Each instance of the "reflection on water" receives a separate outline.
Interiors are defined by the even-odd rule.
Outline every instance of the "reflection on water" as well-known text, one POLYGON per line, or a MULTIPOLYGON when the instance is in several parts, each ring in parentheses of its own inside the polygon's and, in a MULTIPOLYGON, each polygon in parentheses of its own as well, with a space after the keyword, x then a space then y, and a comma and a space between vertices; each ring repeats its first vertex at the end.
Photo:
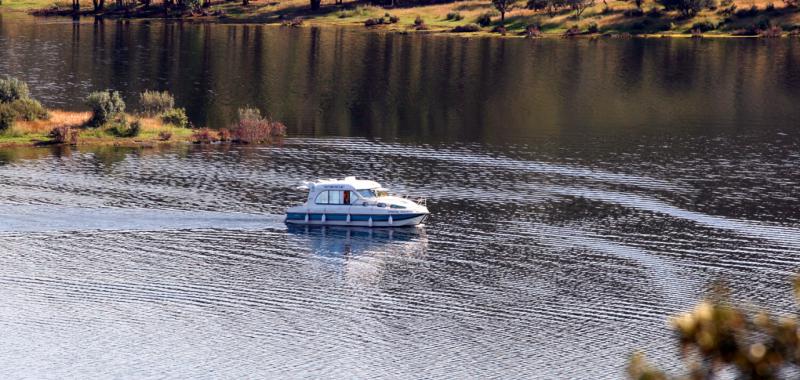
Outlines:
POLYGON ((0 74, 16 75, 29 82, 35 95, 52 107, 79 108, 89 90, 119 88, 135 109, 137 94, 145 89, 168 90, 176 94, 178 106, 187 107, 190 118, 201 126, 224 127, 232 120, 238 107, 254 104, 286 124, 292 134, 397 138, 427 143, 433 141, 534 142, 541 138, 555 138, 558 144, 583 145, 588 137, 621 141, 646 133, 663 137, 667 145, 670 133, 703 135, 747 131, 792 131, 800 119, 800 43, 797 39, 749 40, 628 39, 563 41, 559 40, 477 39, 370 33, 354 28, 284 28, 260 25, 224 25, 169 22, 106 21, 93 23, 35 22, 27 18, 5 16, 0 26, 0 74))
POLYGON ((288 232, 298 237, 298 244, 307 243, 310 249, 317 254, 337 258, 348 258, 354 256, 380 254, 392 254, 420 258, 424 257, 427 246, 427 238, 423 227, 395 228, 363 228, 355 227, 287 225, 288 232))
POLYGON ((397 228, 393 229, 326 226, 307 226, 287 225, 291 241, 298 246, 306 248, 322 259, 332 272, 339 273, 345 283, 357 285, 379 284, 384 275, 391 276, 391 269, 386 267, 396 260, 424 260, 427 253, 428 241, 423 227, 397 228))

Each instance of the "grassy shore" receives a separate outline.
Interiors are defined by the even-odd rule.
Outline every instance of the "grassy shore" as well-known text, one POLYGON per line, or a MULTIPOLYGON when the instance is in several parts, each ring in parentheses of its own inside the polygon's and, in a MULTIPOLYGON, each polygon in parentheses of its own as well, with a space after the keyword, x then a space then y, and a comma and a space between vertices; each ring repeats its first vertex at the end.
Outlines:
MULTIPOLYGON (((597 1, 578 18, 572 10, 563 8, 553 13, 525 8, 525 1, 519 1, 506 16, 506 37, 523 35, 527 26, 536 25, 543 36, 563 36, 569 29, 580 32, 575 36, 609 34, 686 37, 693 34, 713 37, 756 36, 769 27, 782 36, 795 35, 800 31, 800 8, 787 6, 780 0, 774 3, 769 0, 735 0, 730 4, 721 4, 715 9, 703 9, 691 17, 683 17, 676 11, 666 11, 652 0, 644 2, 639 13, 633 1, 597 1)), ((378 31, 433 33, 448 33, 473 36, 500 35, 491 31, 501 23, 489 0, 472 0, 422 6, 387 8, 368 5, 361 1, 338 4, 331 0, 324 1, 319 10, 311 11, 307 0, 255 0, 245 6, 240 2, 214 1, 201 11, 177 13, 172 11, 169 17, 179 17, 201 21, 232 23, 287 23, 291 20, 302 20, 303 26, 341 25, 357 27, 378 31), (481 15, 492 13, 491 23, 472 33, 453 33, 455 27, 476 23, 481 15), (366 27, 365 22, 371 19, 385 20, 383 24, 366 27), (388 15, 396 17, 396 23, 390 23, 388 15), (426 27, 417 27, 418 20, 422 21, 426 27)), ((30 10, 56 7, 68 9, 70 3, 47 0, 4 0, 2 7, 19 10, 30 10)), ((122 11, 107 10, 104 14, 108 16, 141 17, 166 17, 160 2, 156 2, 147 10, 140 6, 122 11)), ((84 0, 80 3, 84 14, 91 13, 91 2, 84 0)))
MULTIPOLYGON (((151 146, 156 144, 183 143, 191 142, 193 130, 188 128, 183 128, 164 123, 158 118, 143 117, 138 119, 142 129, 136 137, 121 137, 116 135, 108 128, 88 128, 84 127, 91 117, 91 112, 72 112, 57 110, 49 110, 50 117, 46 120, 24 121, 16 121, 10 129, 0 134, 0 147, 50 145, 57 143, 49 134, 55 127, 69 127, 78 131, 77 138, 73 145, 88 145, 139 146, 151 146)), ((125 115, 130 119, 135 119, 130 115, 125 115)))

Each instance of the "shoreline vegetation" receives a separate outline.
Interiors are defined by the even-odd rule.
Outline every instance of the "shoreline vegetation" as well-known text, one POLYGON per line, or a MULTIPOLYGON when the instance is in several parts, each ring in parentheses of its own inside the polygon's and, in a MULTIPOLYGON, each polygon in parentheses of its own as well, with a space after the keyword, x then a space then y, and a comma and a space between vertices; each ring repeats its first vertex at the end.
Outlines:
POLYGON ((405 33, 443 33, 466 36, 575 37, 800 37, 800 0, 662 0, 468 0, 464 1, 416 0, 384 0, 345 2, 341 0, 327 0, 324 5, 321 0, 109 0, 0 0, 0 8, 27 12, 39 16, 95 16, 100 18, 177 19, 205 22, 278 24, 291 27, 332 25, 361 27, 365 29, 405 33))
POLYGON ((191 124, 184 109, 175 107, 173 96, 167 92, 145 91, 139 95, 139 109, 135 112, 126 112, 126 105, 118 92, 109 90, 94 92, 87 96, 86 103, 90 111, 76 112, 45 108, 36 100, 31 97, 26 83, 14 78, 7 77, 0 80, 0 147, 69 145, 74 146, 108 145, 123 147, 148 147, 177 143, 209 144, 214 143, 253 144, 272 143, 285 135, 286 129, 284 125, 261 115, 260 109, 248 107, 239 109, 239 119, 227 128, 218 129, 196 128, 191 124))

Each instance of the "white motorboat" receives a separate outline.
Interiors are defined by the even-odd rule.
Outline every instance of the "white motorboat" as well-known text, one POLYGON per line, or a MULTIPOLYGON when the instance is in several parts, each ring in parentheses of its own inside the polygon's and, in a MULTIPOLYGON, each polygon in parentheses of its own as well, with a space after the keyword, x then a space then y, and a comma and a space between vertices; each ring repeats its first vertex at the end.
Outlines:
POLYGON ((423 199, 414 200, 404 197, 393 196, 377 182, 366 180, 360 180, 353 177, 347 177, 341 180, 334 179, 306 182, 299 188, 308 191, 308 198, 304 204, 287 209, 285 222, 292 224, 379 227, 397 227, 418 225, 424 222, 430 214, 423 199))

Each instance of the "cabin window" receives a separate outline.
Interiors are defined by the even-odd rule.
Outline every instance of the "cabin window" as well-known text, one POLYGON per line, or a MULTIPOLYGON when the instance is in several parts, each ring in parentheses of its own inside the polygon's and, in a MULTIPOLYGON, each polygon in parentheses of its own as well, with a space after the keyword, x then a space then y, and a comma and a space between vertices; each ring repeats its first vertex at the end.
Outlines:
POLYGON ((358 199, 356 194, 351 191, 323 191, 318 194, 315 200, 316 205, 317 204, 346 205, 350 205, 358 199))
POLYGON ((358 190, 358 194, 365 198, 373 198, 375 195, 372 189, 364 189, 362 190, 358 190))
POLYGON ((341 191, 329 191, 328 203, 331 204, 343 204, 343 192, 341 191))
POLYGON ((321 191, 316 198, 315 203, 318 204, 328 204, 329 202, 329 191, 321 191))

